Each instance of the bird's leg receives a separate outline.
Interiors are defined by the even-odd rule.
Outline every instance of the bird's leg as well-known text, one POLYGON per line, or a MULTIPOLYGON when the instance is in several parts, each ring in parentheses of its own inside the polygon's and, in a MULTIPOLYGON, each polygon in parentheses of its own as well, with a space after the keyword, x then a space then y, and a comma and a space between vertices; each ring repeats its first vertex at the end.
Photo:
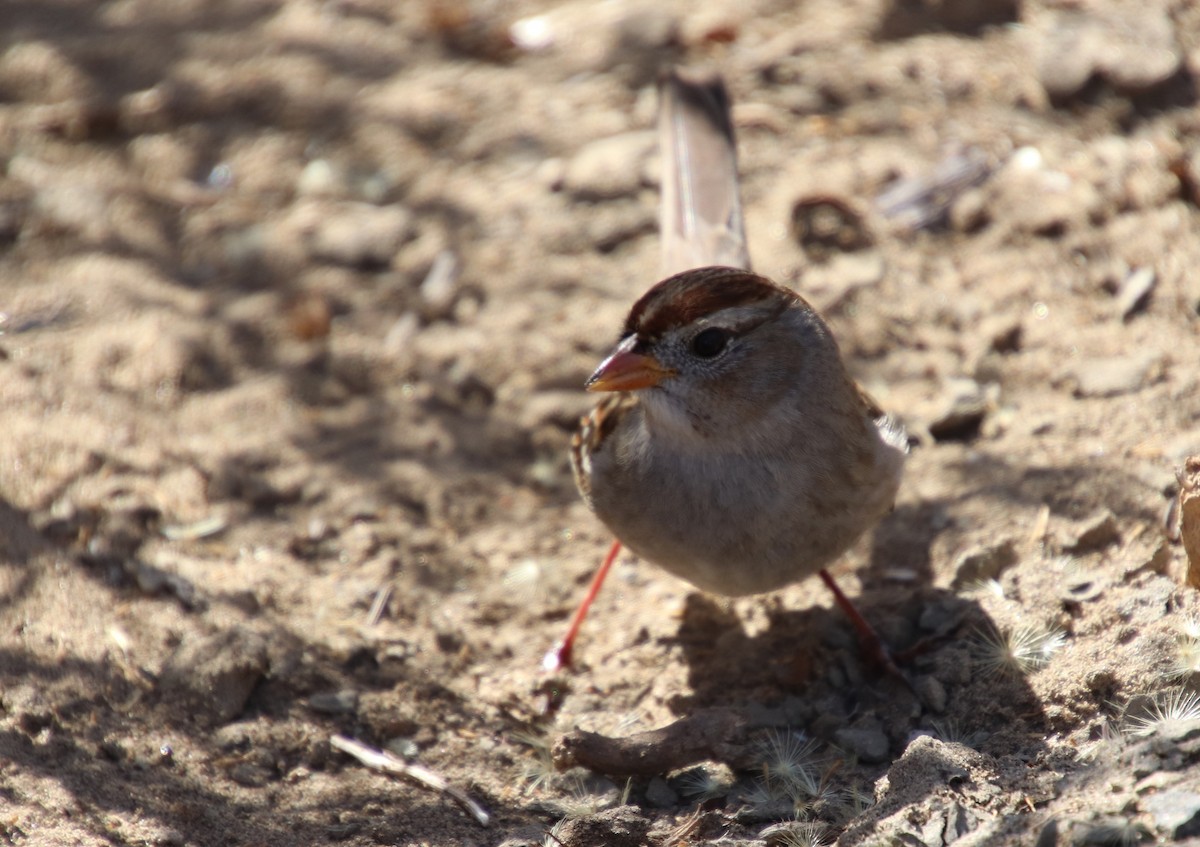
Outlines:
POLYGON ((622 546, 620 540, 615 540, 605 558, 593 578, 586 594, 573 615, 564 638, 550 651, 544 656, 542 664, 545 671, 553 672, 569 666, 571 662, 573 647, 577 635, 591 605, 598 593, 622 546))
POLYGON ((857 634, 861 649, 868 660, 889 674, 899 679, 911 689, 913 685, 905 673, 898 667, 891 651, 878 633, 841 589, 826 569, 820 569, 819 576, 834 595, 835 602, 846 615, 857 634))

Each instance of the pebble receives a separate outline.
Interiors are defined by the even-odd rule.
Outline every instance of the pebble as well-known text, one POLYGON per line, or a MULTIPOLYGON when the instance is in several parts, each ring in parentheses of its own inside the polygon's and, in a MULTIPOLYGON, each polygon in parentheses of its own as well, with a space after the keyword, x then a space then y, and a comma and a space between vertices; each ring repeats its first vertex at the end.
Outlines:
POLYGON ((126 563, 126 569, 134 578, 139 590, 149 595, 165 592, 172 594, 188 609, 198 608, 202 603, 196 588, 192 582, 183 577, 149 563, 138 560, 132 560, 126 563))
POLYGON ((562 179, 563 189, 576 199, 587 201, 602 201, 635 195, 641 188, 642 163, 654 148, 657 141, 652 131, 635 131, 600 139, 584 145, 567 164, 562 179))
POLYGON ((330 160, 321 158, 309 161, 301 171, 296 182, 297 194, 308 197, 347 197, 351 194, 345 170, 330 160))
POLYGON ((338 691, 326 692, 321 692, 313 695, 309 700, 309 707, 317 712, 325 714, 352 714, 357 710, 358 700, 358 692, 353 689, 343 689, 338 691))
POLYGON ((160 686, 165 694, 183 701, 200 717, 214 723, 225 723, 241 713, 253 689, 269 670, 266 640, 258 634, 245 628, 234 628, 210 636, 186 639, 168 660, 160 677, 160 686))
POLYGON ((822 193, 801 195, 793 202, 790 217, 790 234, 809 258, 816 262, 826 261, 838 253, 850 253, 868 248, 875 242, 875 238, 866 220, 849 198, 822 193))
POLYGON ((1194 204, 1200 204, 1200 148, 1193 148, 1185 153, 1178 165, 1180 186, 1184 198, 1194 204))
POLYGON ((673 808, 679 805, 680 800, 679 796, 662 777, 653 777, 648 784, 645 793, 645 799, 649 805, 659 808, 673 808))
POLYGON ((980 334, 988 340, 989 351, 1001 354, 1013 353, 1020 350, 1023 338, 1023 325, 1020 317, 1003 315, 985 319, 980 327, 980 334))
POLYGON ((891 2, 882 7, 887 11, 878 24, 878 36, 884 40, 897 40, 918 36, 931 31, 967 34, 978 36, 988 27, 999 27, 1020 22, 1021 16, 1021 5, 1015 0, 973 0, 972 2, 925 3, 891 2))
POLYGON ((1157 282, 1157 275, 1154 269, 1149 267, 1142 267, 1133 270, 1125 277, 1116 295, 1116 310, 1122 320, 1127 321, 1140 312, 1144 310, 1149 301, 1152 292, 1157 282))
POLYGON ((1088 359, 1077 364, 1070 373, 1075 384, 1074 393, 1076 397, 1110 397, 1135 392, 1148 383, 1158 362, 1158 357, 1150 352, 1139 355, 1133 354, 1121 356, 1088 359))
POLYGON ((1009 538, 995 544, 981 545, 970 548, 959 555, 954 564, 954 576, 951 587, 956 590, 974 582, 997 578, 1019 561, 1015 542, 1009 538))
POLYGON ((1071 539, 1064 545, 1064 550, 1073 553, 1083 553, 1099 550, 1120 542, 1120 530, 1116 518, 1110 510, 1104 509, 1081 523, 1071 539))
POLYGON ((162 847, 181 847, 187 843, 186 837, 183 832, 173 827, 163 826, 162 828, 152 832, 146 836, 146 841, 155 845, 162 845, 162 847))
POLYGON ((431 319, 447 317, 451 311, 459 292, 459 262, 453 251, 443 250, 438 253, 420 286, 419 291, 425 316, 431 319))
POLYGON ((587 218, 584 233, 585 242, 601 252, 609 252, 625 242, 646 234, 655 233, 657 226, 657 218, 652 207, 634 202, 627 202, 597 208, 587 218))
POLYGON ((1153 816, 1156 828, 1173 838, 1180 839, 1200 835, 1200 793, 1183 790, 1171 790, 1152 795, 1143 799, 1140 804, 1153 816))
POLYGON ((917 625, 925 632, 940 636, 945 635, 959 626, 965 616, 970 604, 953 594, 947 594, 928 602, 923 607, 917 625))
POLYGON ((1015 232, 1053 237, 1062 233, 1087 226, 1102 205, 1102 196, 1090 181, 1050 165, 1037 148, 1025 147, 1017 149, 984 187, 988 195, 989 215, 1003 229, 1010 229, 1015 232))
POLYGON ((0 55, 0 87, 5 90, 7 100, 52 103, 86 99, 94 90, 85 69, 71 60, 69 52, 51 41, 28 38, 17 41, 0 55))
POLYGON ((538 847, 544 843, 544 839, 547 839, 547 830, 545 825, 539 823, 513 829, 508 837, 499 843, 497 847, 538 847))
POLYGON ((918 678, 913 682, 917 694, 924 706, 931 711, 938 713, 944 712, 947 704, 947 692, 942 683, 934 676, 926 675, 918 678))
POLYGON ((36 736, 44 729, 55 724, 56 720, 53 711, 42 692, 34 684, 9 684, 0 695, 0 705, 6 716, 12 718, 21 730, 30 736, 36 736))
POLYGON ((291 216, 292 222, 301 228, 306 248, 312 258, 355 268, 384 267, 390 264, 398 249, 415 235, 416 229, 412 214, 406 209, 398 206, 376 206, 368 203, 350 202, 330 203, 314 202, 301 205, 291 216))
POLYGON ((828 256, 826 261, 809 265, 804 272, 806 297, 823 312, 831 311, 860 289, 877 285, 883 279, 887 268, 883 255, 879 251, 867 249, 846 253, 836 253, 828 256))
POLYGON ((875 763, 888 761, 890 745, 887 737, 881 729, 875 726, 861 725, 862 726, 842 728, 836 731, 835 736, 838 745, 857 756, 861 761, 875 763))
POLYGON ((259 765, 244 762, 234 765, 228 772, 229 778, 240 785, 253 788, 261 787, 269 781, 272 775, 270 771, 259 765))
POLYGON ((928 432, 936 441, 970 440, 976 436, 992 402, 988 392, 974 380, 967 378, 955 378, 946 380, 941 397, 937 400, 934 412, 928 424, 928 432))
POLYGON ((646 838, 650 828, 650 818, 632 806, 626 805, 584 817, 569 819, 563 822, 556 832, 556 840, 561 844, 603 844, 607 847, 640 847, 647 842, 646 838))
POLYGON ((1049 96, 1061 100, 1079 94, 1093 77, 1100 76, 1120 90, 1132 93, 1146 91, 1167 81, 1179 71, 1183 60, 1166 4, 1147 3, 1125 9, 1113 7, 1101 13, 1097 7, 1089 7, 1084 11, 1063 11, 1046 15, 1030 30, 1038 43, 1036 50, 1038 79, 1049 96))

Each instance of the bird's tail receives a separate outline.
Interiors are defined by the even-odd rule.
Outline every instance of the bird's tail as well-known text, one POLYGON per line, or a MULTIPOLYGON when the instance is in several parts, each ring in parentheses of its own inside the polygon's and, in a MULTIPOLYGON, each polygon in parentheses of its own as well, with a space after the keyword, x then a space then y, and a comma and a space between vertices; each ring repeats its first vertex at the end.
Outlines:
POLYGON ((735 139, 728 95, 721 77, 671 70, 662 76, 659 83, 659 140, 662 165, 660 221, 663 273, 669 275, 696 267, 720 265, 749 269, 750 265, 740 200, 735 139))

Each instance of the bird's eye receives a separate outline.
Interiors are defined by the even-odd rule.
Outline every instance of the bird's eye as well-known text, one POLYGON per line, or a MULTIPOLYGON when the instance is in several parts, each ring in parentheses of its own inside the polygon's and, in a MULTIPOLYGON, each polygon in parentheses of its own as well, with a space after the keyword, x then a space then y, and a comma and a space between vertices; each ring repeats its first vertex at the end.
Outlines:
POLYGON ((711 326, 694 336, 691 342, 691 351, 697 356, 704 358, 712 358, 720 354, 726 347, 730 337, 726 330, 711 326))

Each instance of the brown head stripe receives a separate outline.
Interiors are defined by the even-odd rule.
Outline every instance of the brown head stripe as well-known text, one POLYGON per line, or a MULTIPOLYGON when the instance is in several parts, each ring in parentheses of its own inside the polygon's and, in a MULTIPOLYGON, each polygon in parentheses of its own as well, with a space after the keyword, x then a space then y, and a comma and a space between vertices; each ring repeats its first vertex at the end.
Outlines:
POLYGON ((630 311, 625 327, 625 336, 635 333, 646 338, 655 338, 672 329, 692 323, 700 318, 728 308, 751 304, 785 293, 789 298, 798 296, 760 276, 740 269, 724 267, 708 267, 686 271, 659 282, 637 301, 630 311))

